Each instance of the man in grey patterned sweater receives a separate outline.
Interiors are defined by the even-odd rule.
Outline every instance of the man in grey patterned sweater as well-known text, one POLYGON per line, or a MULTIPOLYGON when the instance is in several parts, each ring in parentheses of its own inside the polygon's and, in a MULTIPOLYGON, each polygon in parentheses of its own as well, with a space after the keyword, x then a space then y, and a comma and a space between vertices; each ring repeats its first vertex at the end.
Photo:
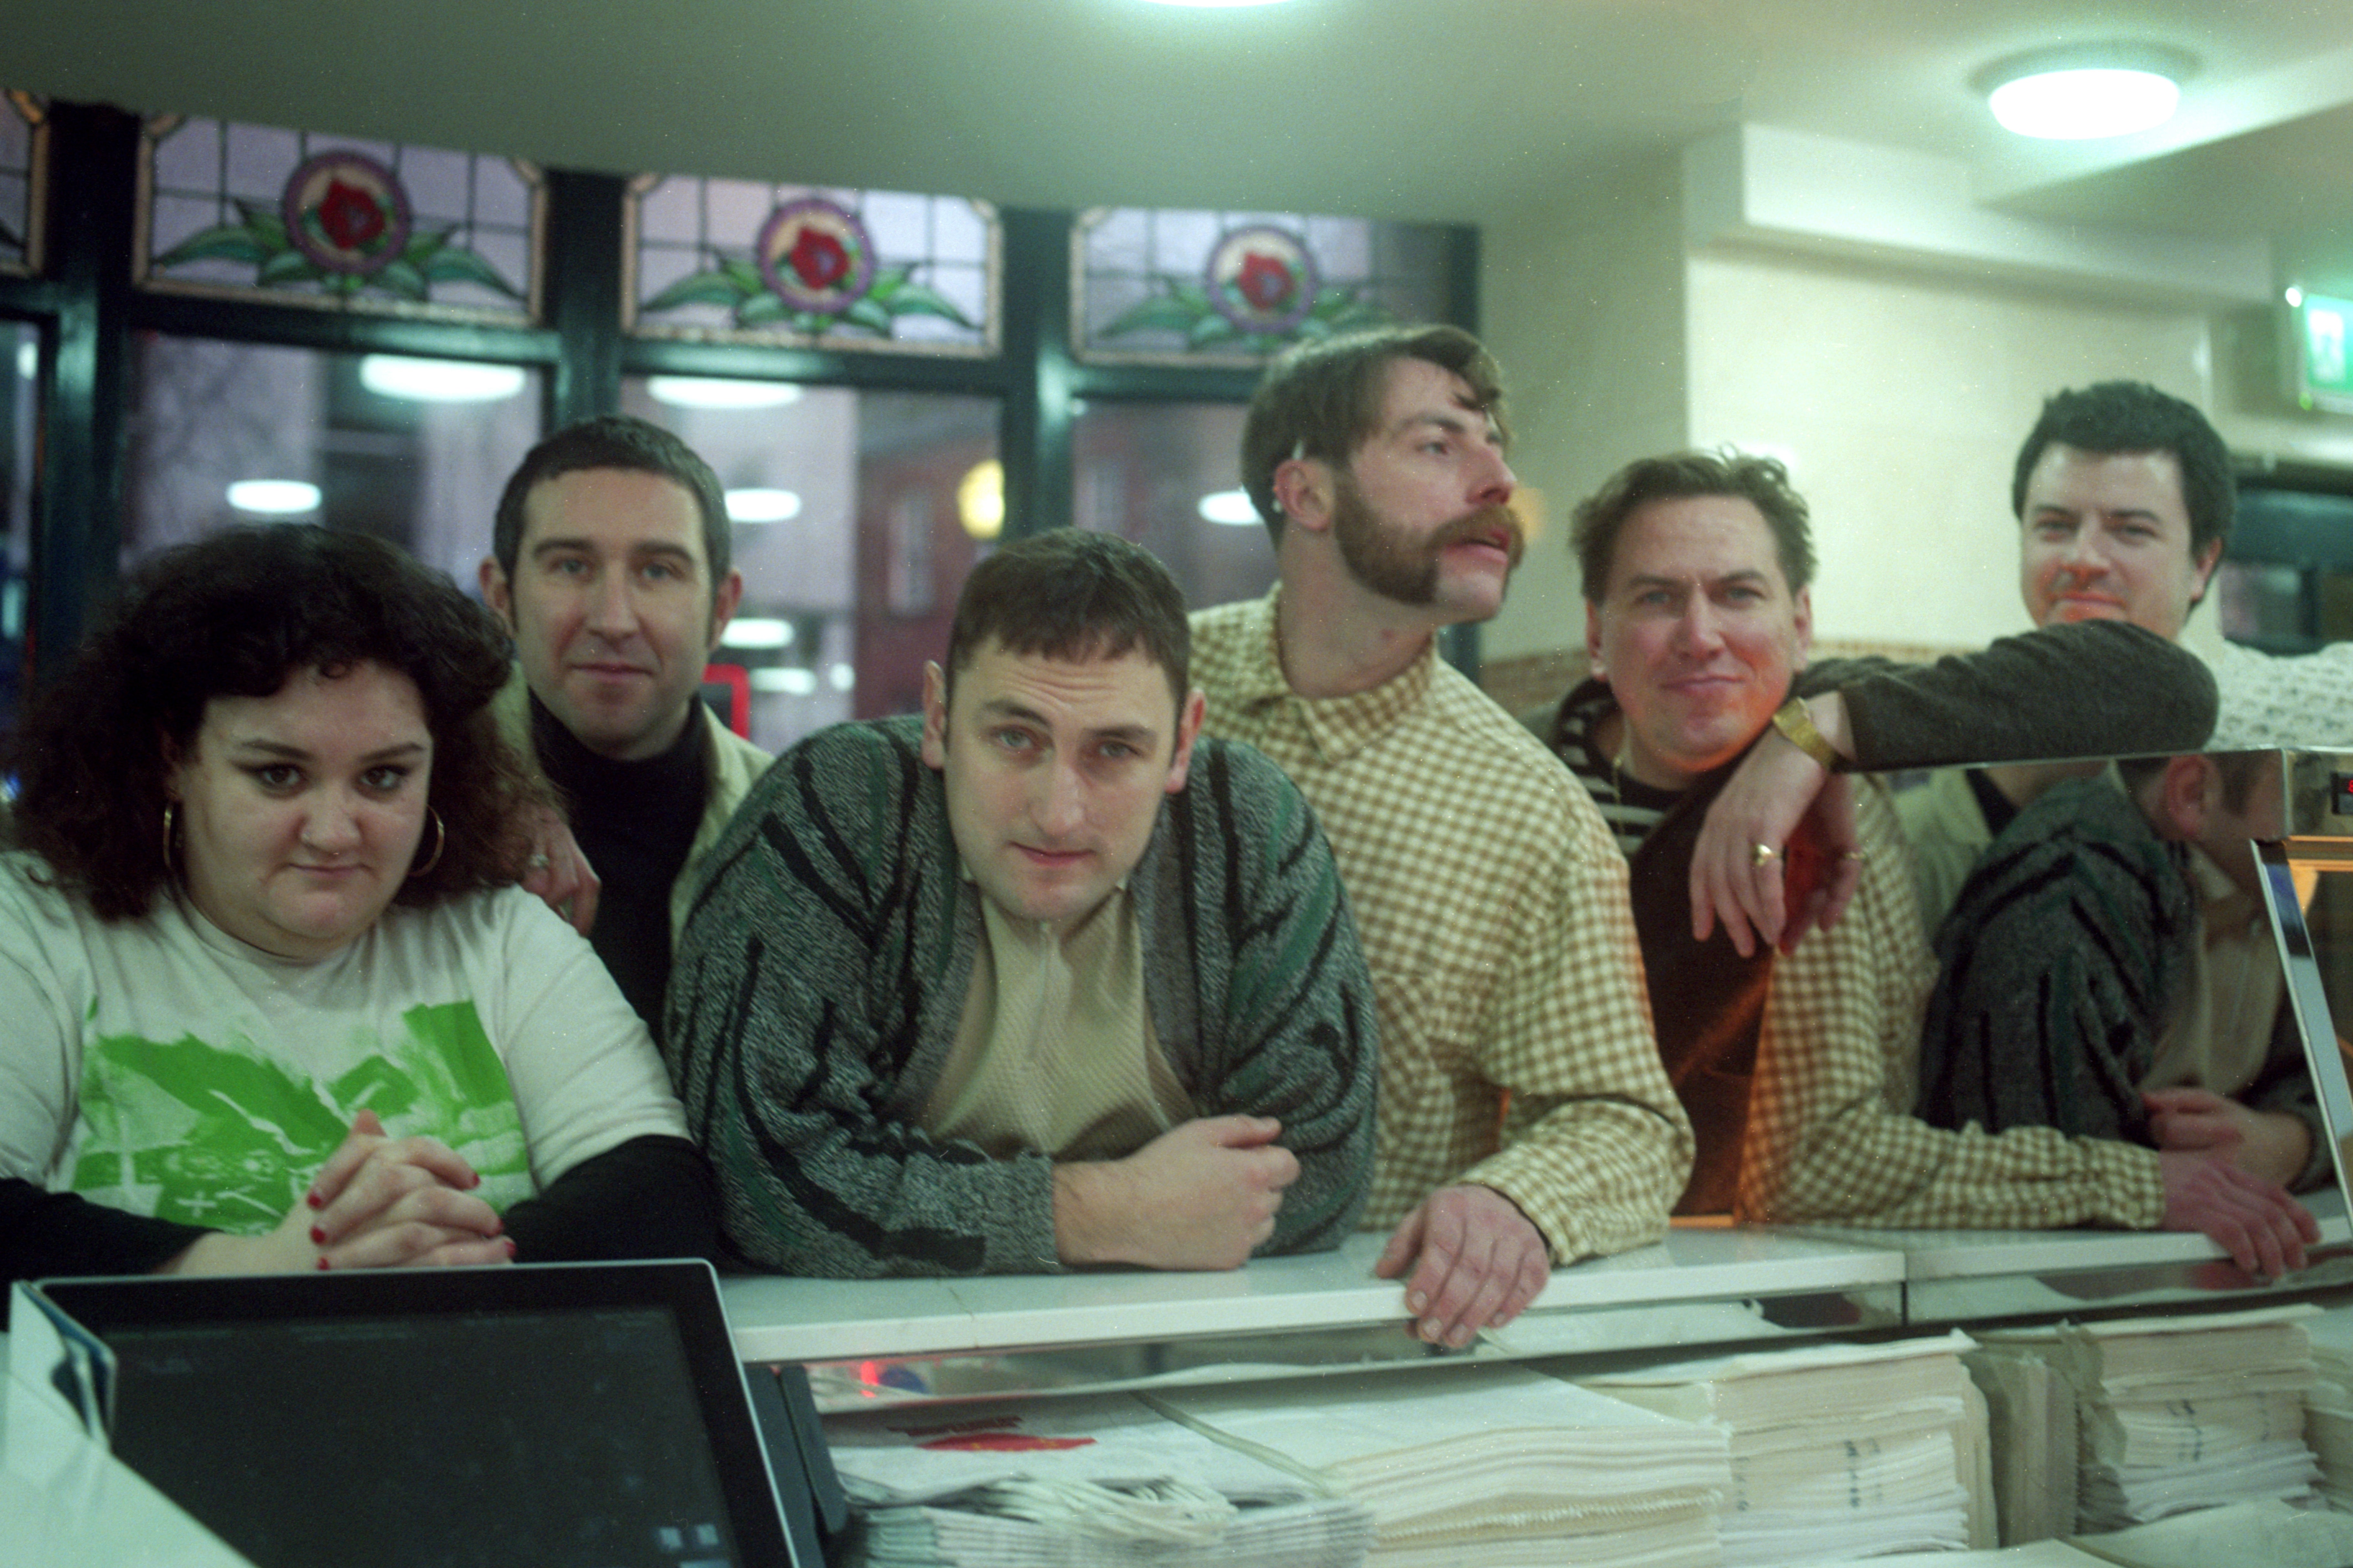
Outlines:
POLYGON ((1355 1226, 1370 1171, 1377 1049, 1370 985, 1327 845, 1303 799, 1278 769, 1249 747, 1198 738, 1204 699, 1189 684, 1189 637, 1181 594, 1157 561, 1117 537, 1062 530, 997 549, 966 581, 944 665, 928 668, 923 718, 837 725, 786 752, 753 792, 712 854, 682 933, 668 999, 666 1047, 693 1132, 719 1173, 728 1237, 751 1263, 792 1272, 847 1276, 1039 1271, 1104 1262, 1171 1268, 1232 1268, 1255 1252, 1330 1247, 1355 1226))

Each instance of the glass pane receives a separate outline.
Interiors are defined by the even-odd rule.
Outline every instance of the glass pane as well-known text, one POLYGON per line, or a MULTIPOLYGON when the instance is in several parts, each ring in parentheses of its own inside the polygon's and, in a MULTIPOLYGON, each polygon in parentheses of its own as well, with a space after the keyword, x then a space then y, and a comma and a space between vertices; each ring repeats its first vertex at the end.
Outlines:
POLYGON ((148 121, 142 136, 140 233, 134 243, 135 277, 142 287, 158 291, 268 298, 315 306, 518 324, 536 320, 539 190, 537 175, 509 159, 169 115, 148 121))
POLYGON ((0 322, 0 352, 7 357, 0 371, 0 504, 5 504, 5 557, 0 557, 0 733, 12 729, 23 691, 25 638, 30 572, 31 505, 37 458, 38 333, 28 322, 0 322))
POLYGON ((747 670, 753 740, 774 751, 828 723, 920 710, 924 663, 943 656, 957 593, 985 542, 963 522, 962 492, 987 489, 997 453, 998 404, 989 398, 740 382, 685 383, 657 377, 624 380, 622 410, 668 426, 709 460, 729 496, 735 563, 746 579, 744 597, 717 659, 747 670))
POLYGON ((1447 298, 1448 230, 1442 226, 1290 214, 1097 208, 1079 219, 1074 332, 1083 359, 1254 364, 1293 342, 1353 327, 1437 319, 1447 298))
POLYGON ((1236 481, 1245 408, 1238 404, 1096 403, 1080 408, 1073 422, 1074 518, 1082 527, 1120 533, 1144 545, 1170 568, 1193 608, 1263 595, 1274 579, 1275 562, 1268 533, 1236 481))
POLYGON ((42 265, 41 207, 45 183, 47 138, 43 101, 21 91, 0 95, 0 273, 23 275, 38 272, 42 265))
POLYGON ((231 523, 280 518, 364 531, 402 544, 472 591, 490 544, 495 503, 507 477, 539 436, 542 401, 536 370, 348 354, 145 333, 135 339, 121 561, 126 568, 164 548, 231 523), (463 389, 475 395, 465 401, 427 401, 422 394, 463 389), (249 481, 280 482, 276 490, 245 489, 249 481))
POLYGON ((629 206, 632 277, 626 326, 641 335, 969 354, 993 353, 997 342, 998 224, 992 207, 967 199, 679 176, 647 176, 632 192, 629 206))

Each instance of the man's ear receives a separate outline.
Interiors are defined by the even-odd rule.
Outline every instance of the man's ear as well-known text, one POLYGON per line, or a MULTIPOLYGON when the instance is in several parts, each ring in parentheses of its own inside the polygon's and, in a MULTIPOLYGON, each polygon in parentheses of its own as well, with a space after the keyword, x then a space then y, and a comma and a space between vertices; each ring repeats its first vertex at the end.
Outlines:
POLYGON ((1170 767, 1164 787, 1166 793, 1173 795, 1180 791, 1187 782, 1193 747, 1204 721, 1206 711, 1206 698, 1202 689, 1196 688, 1190 690, 1180 710, 1170 767))
POLYGON ((512 636, 516 632, 512 609, 511 585, 508 577, 494 556, 486 556, 480 564, 478 575, 484 602, 499 618, 512 636))
POLYGON ((718 586, 713 600, 706 659, 717 651, 724 631, 739 605, 744 584, 741 570, 732 570, 718 586))
POLYGON ((2223 548, 2223 541, 2217 539, 2211 542, 2193 562, 2195 585, 2189 601, 2192 605, 2201 603, 2210 586, 2211 575, 2216 567, 2223 548))
POLYGON ((1330 465, 1318 458, 1292 458, 1278 465, 1272 477, 1274 497, 1288 523, 1298 524, 1312 532, 1324 532, 1330 527, 1335 477, 1330 465))
POLYGON ((2219 794, 2219 776, 2211 762, 2202 754, 2191 753, 2170 758, 2160 775, 2157 792, 2155 826, 2160 837, 2171 841, 2191 841, 2202 837, 2206 829, 2210 812, 2219 794))
POLYGON ((938 662, 927 662, 924 668, 923 711, 924 719, 921 752, 924 763, 934 770, 944 769, 946 745, 947 692, 944 673, 938 662))
POLYGON ((1806 668, 1810 657, 1811 643, 1811 618, 1810 593, 1809 589, 1799 589, 1793 599, 1793 614, 1795 636, 1795 655, 1792 667, 1793 672, 1801 671, 1806 668))
POLYGON ((1600 609, 1592 600, 1587 599, 1586 646, 1591 676, 1607 681, 1608 677, 1602 652, 1602 631, 1600 609))

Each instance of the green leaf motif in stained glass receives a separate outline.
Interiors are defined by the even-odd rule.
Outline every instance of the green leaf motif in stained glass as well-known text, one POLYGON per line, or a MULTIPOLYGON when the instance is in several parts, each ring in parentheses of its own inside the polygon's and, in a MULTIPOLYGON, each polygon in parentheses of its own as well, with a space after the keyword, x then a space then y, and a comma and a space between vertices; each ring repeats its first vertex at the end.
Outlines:
POLYGON ((424 276, 429 282, 469 282, 490 289, 519 300, 523 295, 479 254, 463 248, 447 247, 437 251, 420 266, 424 276))
POLYGON ((1179 335, 1186 349, 1271 357, 1293 342, 1318 339, 1356 328, 1393 324, 1397 318, 1382 305, 1361 298, 1357 284, 1330 285, 1319 289, 1311 311, 1287 334, 1245 332, 1216 309, 1206 288, 1196 279, 1164 275, 1155 279, 1158 289, 1093 331, 1095 339, 1105 342, 1148 331, 1179 335))
MULTIPOLYGON (((410 302, 428 302, 434 283, 470 283, 519 300, 524 296, 477 252, 452 244, 456 226, 412 234, 400 255, 370 273, 328 272, 292 244, 280 214, 263 204, 241 200, 237 203, 242 222, 199 231, 154 259, 153 268, 160 273, 199 261, 227 261, 255 266, 254 286, 267 289, 317 283, 332 295, 349 297, 372 289, 410 302)), ((315 213, 304 214, 305 229, 322 234, 315 213)), ((731 292, 722 302, 734 304, 738 296, 731 292)))
POLYGON ((224 260, 250 264, 266 264, 271 256, 271 248, 245 226, 226 226, 202 231, 188 237, 153 263, 159 271, 201 260, 224 260))
POLYGON ((429 298, 426 276, 413 264, 402 258, 385 264, 368 278, 369 283, 400 298, 421 303, 429 298))
POLYGON ((262 287, 282 286, 290 283, 317 281, 325 275, 318 267, 301 253, 290 247, 277 253, 262 262, 257 271, 256 282, 262 287))
POLYGON ((849 327, 890 338, 898 317, 915 315, 935 316, 971 330, 976 325, 955 303, 934 290, 913 280, 913 266, 902 264, 880 270, 867 291, 834 315, 796 310, 768 288, 754 262, 737 257, 720 257, 710 268, 674 280, 639 306, 642 315, 652 316, 691 306, 718 306, 733 311, 733 324, 739 329, 771 329, 815 338, 849 327))
POLYGON ((868 296, 854 300, 840 312, 839 319, 847 323, 867 328, 887 336, 892 331, 892 312, 881 303, 868 296))
POLYGON ((784 300, 775 295, 765 292, 744 302, 735 315, 736 323, 744 328, 784 322, 790 313, 784 300))

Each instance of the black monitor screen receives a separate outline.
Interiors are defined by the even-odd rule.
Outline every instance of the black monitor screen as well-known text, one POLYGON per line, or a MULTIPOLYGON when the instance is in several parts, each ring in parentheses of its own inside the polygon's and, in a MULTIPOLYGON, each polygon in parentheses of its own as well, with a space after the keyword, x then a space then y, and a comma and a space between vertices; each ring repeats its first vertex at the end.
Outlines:
POLYGON ((556 1311, 373 1318, 343 1316, 168 1328, 116 1328, 104 1335, 119 1363, 112 1442, 116 1454, 227 1543, 265 1568, 331 1563, 408 1568, 718 1568, 741 1563, 675 1320, 663 1309, 608 1307, 556 1311))

